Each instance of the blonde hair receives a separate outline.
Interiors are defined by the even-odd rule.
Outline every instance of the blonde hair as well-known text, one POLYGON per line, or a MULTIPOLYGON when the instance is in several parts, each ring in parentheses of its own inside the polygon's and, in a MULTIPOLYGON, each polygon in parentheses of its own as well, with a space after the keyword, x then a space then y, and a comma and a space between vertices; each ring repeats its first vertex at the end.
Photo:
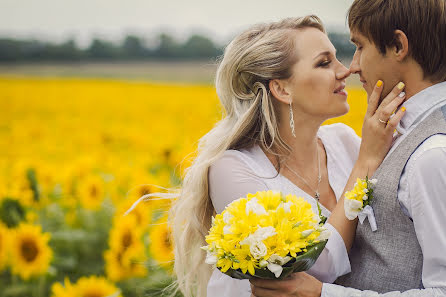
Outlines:
POLYGON ((226 115, 213 129, 200 139, 197 156, 191 166, 187 169, 179 197, 171 208, 169 216, 173 234, 175 259, 174 269, 176 274, 178 287, 185 297, 199 297, 206 296, 206 289, 211 273, 211 266, 205 263, 205 252, 199 248, 206 245, 205 238, 211 226, 211 219, 215 212, 209 196, 208 172, 211 165, 228 149, 239 149, 257 144, 267 151, 272 151, 272 147, 281 151, 289 151, 289 148, 280 136, 278 128, 279 118, 268 84, 271 79, 286 79, 292 76, 291 68, 298 60, 295 50, 294 39, 291 34, 294 30, 312 27, 326 33, 319 17, 312 15, 300 18, 288 18, 278 22, 256 25, 237 36, 226 48, 216 73, 216 90, 226 115))

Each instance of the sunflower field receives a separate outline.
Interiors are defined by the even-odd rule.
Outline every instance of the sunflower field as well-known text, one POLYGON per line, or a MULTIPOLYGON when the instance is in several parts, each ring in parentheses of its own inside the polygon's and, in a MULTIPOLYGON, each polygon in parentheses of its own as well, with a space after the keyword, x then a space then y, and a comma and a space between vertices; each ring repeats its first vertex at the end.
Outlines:
MULTIPOLYGON (((184 170, 193 158, 197 142, 223 115, 215 90, 212 86, 93 79, 0 77, 0 296, 54 297, 161 296, 165 288, 174 281, 172 242, 167 222, 167 213, 172 201, 154 198, 140 203, 127 215, 123 215, 137 199, 146 194, 180 187, 184 170)), ((328 122, 347 122, 359 135, 365 111, 366 95, 361 89, 349 88, 350 113, 328 122)))

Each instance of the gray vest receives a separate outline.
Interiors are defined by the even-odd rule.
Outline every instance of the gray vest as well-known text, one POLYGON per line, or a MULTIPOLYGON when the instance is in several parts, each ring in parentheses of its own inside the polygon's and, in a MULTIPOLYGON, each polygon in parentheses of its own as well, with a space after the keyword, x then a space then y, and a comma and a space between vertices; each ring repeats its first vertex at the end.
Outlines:
POLYGON ((358 224, 355 240, 350 255, 352 272, 337 279, 336 284, 363 290, 371 290, 381 293, 392 291, 404 291, 412 289, 422 288, 422 267, 423 263, 422 252, 417 239, 412 220, 403 213, 397 198, 397 193, 401 174, 408 160, 414 151, 428 138, 436 134, 446 134, 446 105, 436 110, 416 127, 398 146, 386 159, 377 170, 373 176, 378 180, 374 193, 374 200, 372 204, 377 222, 378 230, 373 233, 367 220, 362 225, 358 224))

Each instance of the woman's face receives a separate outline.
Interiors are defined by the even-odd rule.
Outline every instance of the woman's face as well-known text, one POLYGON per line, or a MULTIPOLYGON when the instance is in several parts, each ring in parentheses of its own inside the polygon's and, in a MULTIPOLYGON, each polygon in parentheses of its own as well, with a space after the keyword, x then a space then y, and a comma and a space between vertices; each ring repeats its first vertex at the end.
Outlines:
POLYGON ((345 85, 345 80, 350 74, 349 70, 341 63, 336 58, 336 50, 328 38, 327 35, 315 28, 306 28, 298 31, 294 34, 295 42, 295 48, 298 58, 298 62, 292 67, 292 77, 287 80, 288 91, 293 102, 293 108, 296 116, 308 115, 310 117, 322 120, 342 115, 348 112, 349 108, 347 101, 347 94, 344 89, 345 85))

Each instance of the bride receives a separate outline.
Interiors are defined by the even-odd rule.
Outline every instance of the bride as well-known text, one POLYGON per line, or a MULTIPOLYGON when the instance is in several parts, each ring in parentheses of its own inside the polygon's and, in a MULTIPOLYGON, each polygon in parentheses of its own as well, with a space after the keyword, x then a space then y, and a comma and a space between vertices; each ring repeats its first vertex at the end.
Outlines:
POLYGON ((345 189, 351 189, 357 177, 371 176, 382 161, 390 146, 394 129, 405 111, 400 110, 385 125, 380 118, 387 119, 405 98, 397 95, 402 91, 396 88, 377 106, 383 84, 379 82, 369 100, 369 107, 364 121, 362 142, 350 127, 340 124, 321 126, 325 120, 345 114, 349 109, 345 87, 345 80, 351 73, 336 58, 336 51, 327 36, 320 20, 315 15, 299 18, 289 18, 278 22, 256 25, 237 36, 227 47, 218 68, 216 80, 217 93, 225 111, 225 117, 200 140, 198 154, 186 174, 180 196, 171 211, 171 217, 175 246, 175 271, 180 289, 185 297, 199 296, 251 296, 249 281, 232 279, 204 262, 205 254, 199 247, 206 245, 205 237, 211 225, 211 216, 221 212, 231 202, 249 193, 265 190, 274 190, 303 197, 312 204, 313 210, 317 213, 317 202, 321 205, 323 215, 329 217, 327 225, 332 234, 322 254, 308 273, 324 282, 333 282, 337 277, 350 272, 350 264, 347 253, 352 244, 356 223, 345 218, 342 195, 345 189))

